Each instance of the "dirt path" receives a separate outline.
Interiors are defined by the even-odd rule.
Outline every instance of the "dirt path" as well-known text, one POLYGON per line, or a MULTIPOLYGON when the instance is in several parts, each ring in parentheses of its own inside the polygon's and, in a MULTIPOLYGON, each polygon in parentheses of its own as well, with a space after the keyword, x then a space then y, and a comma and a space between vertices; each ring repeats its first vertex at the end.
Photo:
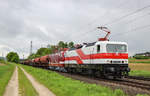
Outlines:
POLYGON ((55 96, 50 90, 38 82, 29 74, 22 68, 21 68, 26 76, 32 84, 36 91, 38 92, 39 96, 55 96))
POLYGON ((18 69, 17 66, 8 84, 6 88, 3 96, 18 96, 18 69))

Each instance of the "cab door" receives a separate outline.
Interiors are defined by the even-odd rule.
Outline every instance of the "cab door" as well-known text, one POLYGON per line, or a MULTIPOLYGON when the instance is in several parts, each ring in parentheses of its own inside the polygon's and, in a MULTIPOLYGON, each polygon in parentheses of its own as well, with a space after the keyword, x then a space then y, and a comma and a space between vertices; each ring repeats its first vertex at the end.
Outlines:
POLYGON ((94 59, 93 55, 95 54, 95 46, 92 46, 90 49, 90 64, 94 64, 94 59))
POLYGON ((91 59, 91 63, 94 64, 99 64, 100 62, 100 60, 98 58, 97 60, 95 56, 100 53, 101 49, 101 48, 100 44, 96 45, 95 45, 92 50, 91 49, 92 54, 95 54, 93 55, 92 55, 91 59))

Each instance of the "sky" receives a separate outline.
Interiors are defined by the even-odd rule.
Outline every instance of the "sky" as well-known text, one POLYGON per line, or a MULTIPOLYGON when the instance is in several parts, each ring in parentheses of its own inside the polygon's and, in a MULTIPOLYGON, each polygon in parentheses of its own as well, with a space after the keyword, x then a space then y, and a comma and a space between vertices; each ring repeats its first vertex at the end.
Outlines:
POLYGON ((106 34, 96 28, 99 26, 105 26, 111 30, 111 34, 109 37, 111 41, 120 41, 127 42, 129 46, 129 54, 130 56, 138 53, 150 51, 150 43, 149 45, 150 37, 149 39, 150 33, 150 21, 149 23, 150 15, 150 0, 116 0, 100 0, 0 0, 0 56, 6 56, 8 52, 14 51, 18 53, 21 59, 23 58, 23 54, 26 58, 29 54, 30 50, 30 41, 34 42, 33 43, 33 52, 36 52, 39 47, 45 47, 49 44, 56 44, 60 41, 68 42, 73 41, 76 43, 91 42, 97 41, 98 37, 102 37, 106 34))

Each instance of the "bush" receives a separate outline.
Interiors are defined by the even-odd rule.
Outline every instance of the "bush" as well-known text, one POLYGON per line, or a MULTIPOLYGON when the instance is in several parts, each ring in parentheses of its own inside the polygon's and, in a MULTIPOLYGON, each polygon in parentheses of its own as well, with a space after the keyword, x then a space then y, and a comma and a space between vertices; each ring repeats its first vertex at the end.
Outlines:
POLYGON ((19 62, 19 58, 18 54, 14 52, 9 52, 11 53, 8 53, 6 57, 8 62, 13 62, 18 63, 19 62))

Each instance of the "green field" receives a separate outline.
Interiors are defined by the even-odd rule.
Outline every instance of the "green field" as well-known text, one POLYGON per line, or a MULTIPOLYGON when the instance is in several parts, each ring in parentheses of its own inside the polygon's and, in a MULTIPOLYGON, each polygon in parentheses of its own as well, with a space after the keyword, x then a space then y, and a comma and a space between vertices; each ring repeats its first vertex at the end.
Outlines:
POLYGON ((150 77, 150 71, 138 70, 134 70, 130 72, 129 75, 132 76, 139 76, 150 77))
POLYGON ((141 59, 129 58, 128 61, 129 59, 129 63, 145 63, 150 64, 150 59, 141 59))
POLYGON ((141 59, 129 58, 129 63, 130 61, 129 66, 131 68, 131 72, 129 74, 132 76, 139 76, 150 77, 150 59, 141 59))
POLYGON ((13 73, 15 67, 14 64, 0 64, 0 96, 2 96, 5 90, 5 88, 7 85, 9 80, 10 80, 13 73))
POLYGON ((38 94, 35 89, 34 89, 32 85, 23 72, 19 67, 18 69, 18 73, 19 79, 18 77, 19 81, 19 92, 20 96, 38 96, 38 94))

